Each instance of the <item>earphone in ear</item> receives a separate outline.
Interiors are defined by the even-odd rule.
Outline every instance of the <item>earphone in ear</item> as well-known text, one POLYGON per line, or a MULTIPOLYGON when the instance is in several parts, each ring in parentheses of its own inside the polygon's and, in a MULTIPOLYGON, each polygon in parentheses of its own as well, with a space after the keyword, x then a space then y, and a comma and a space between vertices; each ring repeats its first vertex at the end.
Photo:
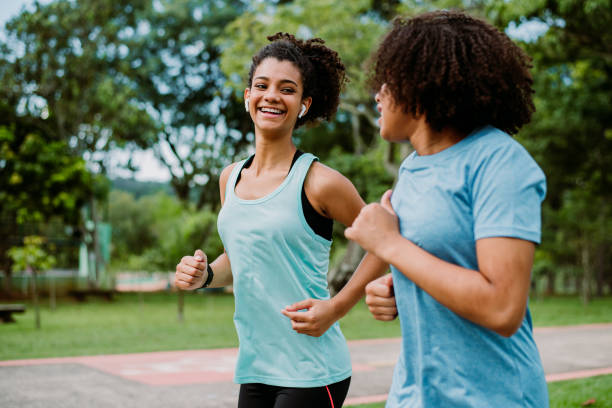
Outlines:
POLYGON ((306 105, 304 104, 302 104, 302 107, 300 112, 298 116, 298 118, 302 118, 304 115, 306 111, 306 105))
POLYGON ((249 100, 248 96, 245 100, 245 108, 246 112, 249 112, 249 100))

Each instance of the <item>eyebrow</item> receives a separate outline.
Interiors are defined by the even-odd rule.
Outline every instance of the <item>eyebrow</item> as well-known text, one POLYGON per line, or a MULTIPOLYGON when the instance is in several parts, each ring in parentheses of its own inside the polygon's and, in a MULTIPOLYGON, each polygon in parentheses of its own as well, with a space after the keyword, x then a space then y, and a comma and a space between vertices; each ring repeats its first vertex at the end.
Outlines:
MULTIPOLYGON (((296 86, 297 88, 298 84, 297 83, 291 80, 287 79, 284 79, 279 82, 284 83, 290 83, 296 86)), ((254 80, 261 79, 265 80, 269 80, 269 78, 265 76, 259 76, 255 78, 254 79, 254 80)))

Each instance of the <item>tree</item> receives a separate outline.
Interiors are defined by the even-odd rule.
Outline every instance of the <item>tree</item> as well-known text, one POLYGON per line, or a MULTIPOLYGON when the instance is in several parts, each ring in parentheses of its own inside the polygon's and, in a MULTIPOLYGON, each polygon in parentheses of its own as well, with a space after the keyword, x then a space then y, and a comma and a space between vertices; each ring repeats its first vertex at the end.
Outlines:
POLYGON ((218 178, 222 169, 233 161, 234 157, 240 153, 247 141, 245 137, 250 130, 250 122, 242 107, 242 103, 225 86, 225 78, 219 68, 220 50, 214 41, 222 35, 224 27, 240 14, 245 5, 241 1, 205 2, 194 0, 164 1, 157 1, 152 9, 147 11, 145 22, 147 28, 135 33, 127 44, 130 50, 129 58, 131 69, 125 73, 137 91, 139 100, 147 109, 160 126, 158 134, 159 140, 155 147, 156 156, 165 164, 172 176, 171 183, 178 198, 184 202, 194 199, 197 207, 201 208, 206 204, 218 207, 218 178))
MULTIPOLYGON (((33 11, 24 11, 6 24, 7 43, 0 45, 0 96, 7 105, 16 107, 20 115, 44 118, 44 136, 53 135, 67 147, 67 152, 86 161, 89 168, 101 174, 105 174, 111 152, 117 148, 150 146, 154 140, 156 127, 143 106, 136 101, 133 89, 126 85, 123 73, 127 68, 125 62, 126 46, 120 42, 125 34, 138 28, 138 12, 148 3, 143 1, 79 1, 57 0, 48 4, 35 3, 33 11)), ((91 233, 93 239, 85 241, 90 251, 96 254, 95 271, 96 280, 100 275, 101 259, 97 225, 100 219, 98 198, 104 194, 104 185, 97 184, 95 189, 85 189, 91 192, 87 202, 88 219, 93 222, 93 230, 82 229, 83 236, 91 233)), ((89 284, 97 285, 97 280, 89 284)))
POLYGON ((8 247, 21 245, 22 237, 18 230, 33 223, 45 223, 53 219, 58 219, 78 230, 80 223, 79 209, 86 203, 93 192, 92 188, 94 178, 89 172, 83 159, 71 155, 67 144, 56 135, 47 132, 48 128, 44 120, 29 116, 19 116, 7 106, 0 102, 0 233, 3 238, 0 242, 0 264, 6 276, 3 290, 5 294, 9 295, 11 271, 11 261, 7 254, 8 247))
POLYGON ((549 218, 544 220, 544 229, 549 231, 541 250, 551 252, 558 266, 569 265, 581 266, 577 282, 586 303, 592 295, 592 284, 596 283, 596 293, 602 295, 606 284, 612 291, 612 239, 610 233, 612 198, 612 178, 610 171, 612 160, 612 107, 609 102, 612 86, 612 13, 609 1, 601 0, 580 1, 576 0, 557 0, 542 2, 510 2, 509 7, 498 6, 500 21, 511 20, 518 24, 527 21, 536 21, 548 26, 547 31, 533 41, 523 44, 534 58, 537 111, 531 124, 520 133, 520 139, 532 152, 547 174, 548 196, 545 205, 549 218))
MULTIPOLYGON (((224 251, 216 230, 216 214, 208 209, 196 210, 194 204, 186 206, 174 197, 161 192, 134 200, 131 194, 124 192, 111 192, 109 206, 109 216, 113 230, 116 234, 113 239, 114 268, 124 270, 164 271, 173 270, 182 256, 189 254, 200 248, 211 256, 224 251)), ((183 291, 178 291, 178 319, 182 322, 184 313, 183 291)))
MULTIPOLYGON (((32 12, 24 12, 6 25, 10 40, 4 48, 4 81, 7 101, 18 103, 37 114, 47 112, 76 153, 95 165, 95 169, 103 173, 109 164, 109 153, 117 149, 137 150, 151 147, 170 171, 175 194, 184 202, 195 200, 197 206, 218 205, 216 182, 221 171, 243 147, 250 128, 248 118, 241 108, 242 104, 224 88, 224 78, 218 66, 219 50, 213 41, 221 34, 224 27, 242 11, 245 3, 239 0, 219 2, 203 2, 195 0, 139 0, 135 1, 87 0, 82 1, 57 0, 46 5, 37 4, 32 12), (17 43, 24 49, 21 56, 17 43)), ((131 160, 124 164, 128 169, 135 169, 131 160)))
POLYGON ((126 60, 127 48, 122 38, 138 28, 140 14, 148 3, 144 0, 134 1, 86 0, 77 2, 57 0, 48 4, 35 3, 32 11, 24 11, 6 24, 7 42, 0 47, 0 94, 7 105, 18 106, 24 113, 37 117, 44 116, 46 126, 67 143, 74 154, 84 158, 102 174, 108 164, 108 151, 128 146, 149 147, 154 141, 156 126, 147 113, 145 107, 137 102, 134 90, 127 86, 123 72, 129 69, 126 60))
POLYGON ((148 270, 146 271, 173 270, 181 257, 200 248, 208 254, 222 253, 223 247, 216 233, 216 215, 211 210, 205 209, 197 210, 194 205, 186 207, 178 199, 163 192, 145 196, 135 199, 129 192, 111 191, 109 198, 109 218, 113 231, 113 249, 114 269, 148 270))
POLYGON ((37 329, 41 328, 40 317, 40 313, 38 301, 38 292, 36 283, 37 277, 37 273, 51 268, 56 260, 46 252, 42 247, 44 241, 43 237, 33 236, 24 237, 24 245, 21 247, 13 247, 8 252, 9 256, 13 259, 13 271, 26 271, 31 274, 32 296, 35 309, 35 324, 37 329))

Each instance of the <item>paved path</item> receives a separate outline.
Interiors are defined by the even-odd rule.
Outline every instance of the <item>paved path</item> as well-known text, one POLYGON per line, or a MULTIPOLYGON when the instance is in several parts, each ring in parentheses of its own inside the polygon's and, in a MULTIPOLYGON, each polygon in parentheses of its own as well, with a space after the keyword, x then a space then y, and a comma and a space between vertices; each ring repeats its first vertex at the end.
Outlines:
MULTIPOLYGON (((237 349, 217 349, 168 352, 7 361, 0 362, 0 407, 60 407, 64 408, 141 407, 161 408, 174 407, 209 407, 220 408, 236 406, 238 387, 231 382, 233 368, 236 358, 237 349)), ((535 329, 535 336, 542 358, 548 382, 603 374, 612 374, 612 324, 591 325, 535 329)), ((399 339, 349 341, 353 365, 353 378, 346 405, 385 400, 400 347, 399 339)))

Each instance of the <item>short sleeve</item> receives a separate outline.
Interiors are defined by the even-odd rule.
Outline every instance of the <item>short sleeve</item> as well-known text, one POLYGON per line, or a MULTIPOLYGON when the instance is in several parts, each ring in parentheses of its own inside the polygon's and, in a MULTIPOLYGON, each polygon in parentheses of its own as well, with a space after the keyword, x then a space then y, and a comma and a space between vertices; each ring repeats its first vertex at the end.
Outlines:
POLYGON ((476 240, 489 237, 509 237, 527 240, 539 244, 541 240, 541 205, 546 193, 546 184, 545 175, 527 151, 517 141, 511 140, 502 146, 485 155, 475 170, 472 181, 472 197, 474 225, 474 236, 476 240))

